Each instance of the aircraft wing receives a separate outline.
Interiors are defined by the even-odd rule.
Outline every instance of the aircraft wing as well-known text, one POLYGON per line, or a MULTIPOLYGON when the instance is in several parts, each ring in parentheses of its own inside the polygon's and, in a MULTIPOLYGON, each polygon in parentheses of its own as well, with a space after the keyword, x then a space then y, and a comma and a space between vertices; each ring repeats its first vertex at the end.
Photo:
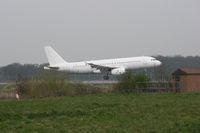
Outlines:
POLYGON ((89 65, 93 68, 97 68, 96 69, 101 71, 102 72, 106 72, 104 73, 112 72, 110 71, 114 69, 117 67, 112 67, 108 66, 100 65, 92 63, 86 63, 89 65))

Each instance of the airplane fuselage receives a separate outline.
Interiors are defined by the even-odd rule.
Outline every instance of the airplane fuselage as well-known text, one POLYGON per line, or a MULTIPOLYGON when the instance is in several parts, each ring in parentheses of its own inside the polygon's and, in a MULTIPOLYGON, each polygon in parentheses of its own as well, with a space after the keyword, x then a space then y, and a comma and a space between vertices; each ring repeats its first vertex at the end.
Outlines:
MULTIPOLYGON (((101 66, 103 66, 113 68, 122 68, 126 70, 136 69, 140 68, 144 68, 155 67, 161 65, 161 62, 152 57, 144 56, 140 57, 133 57, 125 58, 109 59, 101 60, 87 61, 77 62, 69 63, 65 63, 55 66, 50 66, 53 67, 58 67, 57 71, 65 71, 75 73, 101 73, 101 71, 96 68, 93 68, 89 65, 90 63, 95 64, 101 66)), ((119 74, 115 74, 113 75, 117 75, 119 74)), ((113 74, 112 72, 111 74, 113 74)))
POLYGON ((45 48, 46 56, 47 56, 49 64, 49 66, 44 67, 44 69, 61 71, 65 71, 73 73, 103 73, 105 74, 104 79, 108 79, 110 77, 107 75, 119 75, 124 73, 128 70, 134 69, 143 68, 155 67, 161 65, 161 62, 152 57, 146 56, 137 57, 121 58, 112 59, 96 60, 86 61, 78 62, 74 62, 70 63, 64 60, 52 47, 48 46, 46 47, 45 48))

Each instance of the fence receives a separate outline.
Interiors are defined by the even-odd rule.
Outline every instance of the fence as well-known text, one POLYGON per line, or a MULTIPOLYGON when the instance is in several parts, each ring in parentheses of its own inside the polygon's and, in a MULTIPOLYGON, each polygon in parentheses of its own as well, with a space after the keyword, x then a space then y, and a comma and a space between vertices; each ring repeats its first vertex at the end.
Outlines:
POLYGON ((175 89, 174 84, 175 86, 174 82, 170 81, 165 81, 159 82, 155 81, 157 82, 142 83, 137 83, 140 85, 134 89, 133 90, 134 92, 139 93, 150 93, 148 92, 153 93, 157 93, 155 92, 159 93, 174 92, 179 92, 175 89))
POLYGON ((0 94, 0 99, 16 99, 16 91, 4 91, 6 92, 1 91, 0 94))

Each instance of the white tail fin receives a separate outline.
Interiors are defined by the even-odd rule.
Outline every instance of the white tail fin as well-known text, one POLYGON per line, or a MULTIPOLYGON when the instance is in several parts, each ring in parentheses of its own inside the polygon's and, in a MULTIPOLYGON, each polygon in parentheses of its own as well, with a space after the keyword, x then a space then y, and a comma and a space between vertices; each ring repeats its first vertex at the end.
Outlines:
POLYGON ((52 66, 59 66, 57 65, 68 63, 58 54, 57 53, 51 46, 47 46, 45 47, 44 47, 46 55, 48 59, 49 65, 52 66))

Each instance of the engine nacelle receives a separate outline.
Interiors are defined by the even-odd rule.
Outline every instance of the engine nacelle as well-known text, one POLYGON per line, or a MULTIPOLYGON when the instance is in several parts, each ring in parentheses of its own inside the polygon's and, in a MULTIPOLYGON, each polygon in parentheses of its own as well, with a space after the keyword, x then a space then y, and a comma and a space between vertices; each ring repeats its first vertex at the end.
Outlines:
POLYGON ((49 69, 51 68, 44 66, 44 70, 51 70, 49 69))
POLYGON ((93 73, 101 73, 101 71, 99 70, 93 70, 93 73))
POLYGON ((125 73, 126 72, 125 68, 115 68, 117 69, 113 69, 111 72, 112 75, 120 75, 125 73))

